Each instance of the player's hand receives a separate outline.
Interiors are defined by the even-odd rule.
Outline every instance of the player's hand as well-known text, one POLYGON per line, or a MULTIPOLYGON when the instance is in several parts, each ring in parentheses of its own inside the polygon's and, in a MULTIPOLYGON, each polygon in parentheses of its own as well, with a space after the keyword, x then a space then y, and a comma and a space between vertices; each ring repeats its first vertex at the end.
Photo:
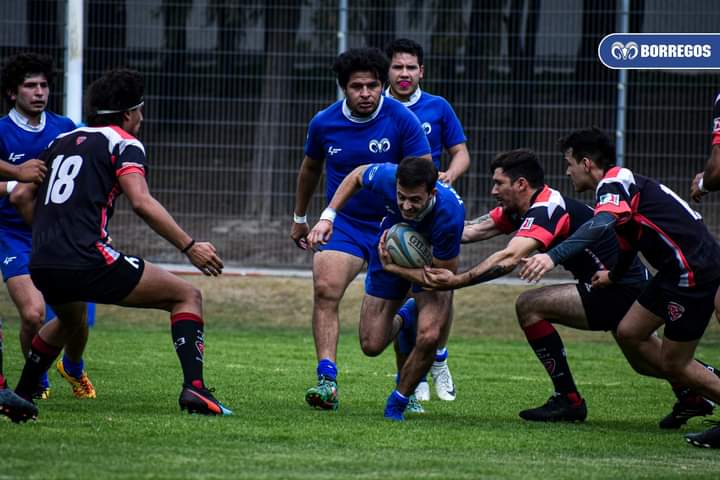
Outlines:
POLYGON ((385 230, 381 235, 379 239, 378 246, 378 256, 384 270, 392 270, 395 265, 386 247, 386 241, 388 230, 385 230))
POLYGON ((438 172, 438 180, 447 185, 452 185, 456 178, 450 173, 448 171, 444 171, 442 172, 438 172))
POLYGON ((219 256, 217 255, 215 247, 209 242, 196 242, 186 253, 191 263, 203 273, 208 276, 217 276, 221 274, 224 267, 223 263, 219 256))
POLYGON ((448 290, 454 288, 454 280, 456 277, 454 273, 448 269, 425 266, 423 270, 423 276, 424 282, 429 289, 438 290, 448 290))
POLYGON ((523 266, 519 274, 520 278, 529 282, 538 282, 544 275, 546 273, 552 270, 556 266, 548 254, 537 254, 531 257, 525 257, 520 260, 523 266))
POLYGON ((608 270, 600 270, 595 273, 592 278, 592 288, 604 288, 609 286, 613 283, 610 278, 608 270))
POLYGON ((701 191, 699 187, 699 182, 702 177, 703 179, 704 171, 696 175, 693 180, 691 184, 690 191, 690 198, 694 201, 698 203, 700 202, 702 197, 704 196, 706 192, 701 191))
POLYGON ((44 161, 37 159, 32 159, 16 166, 16 177, 19 182, 32 183, 40 184, 44 179, 47 172, 47 168, 44 161))
POLYGON ((317 246, 326 244, 331 238, 333 231, 333 223, 327 220, 319 220, 307 236, 306 240, 309 248, 315 250, 317 246))
POLYGON ((307 223, 296 223, 294 221, 291 230, 290 236, 295 243, 298 248, 306 250, 310 247, 309 246, 306 238, 309 232, 309 227, 307 223))

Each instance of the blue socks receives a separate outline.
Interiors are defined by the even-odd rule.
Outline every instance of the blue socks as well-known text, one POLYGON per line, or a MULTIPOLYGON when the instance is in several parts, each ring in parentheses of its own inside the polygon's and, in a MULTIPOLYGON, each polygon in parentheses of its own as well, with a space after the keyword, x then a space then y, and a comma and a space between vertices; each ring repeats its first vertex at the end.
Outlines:
POLYGON ((84 362, 81 358, 80 362, 75 362, 69 359, 65 353, 62 360, 65 371, 71 376, 80 379, 84 370, 84 362))
POLYGON ((319 361, 316 370, 318 378, 324 377, 330 380, 335 381, 338 373, 337 367, 335 363, 331 360, 326 358, 319 361))
POLYGON ((448 359, 448 352, 447 347, 444 347, 440 349, 436 349, 435 362, 442 362, 448 359))
POLYGON ((398 334, 397 339, 400 352, 408 356, 414 347, 417 333, 417 308, 415 299, 409 298, 398 311, 397 313, 403 320, 403 324, 398 334))
POLYGON ((384 417, 391 420, 398 421, 404 421, 404 416, 403 414, 408 404, 409 400, 408 398, 401 394, 395 389, 388 398, 386 404, 384 412, 384 417))

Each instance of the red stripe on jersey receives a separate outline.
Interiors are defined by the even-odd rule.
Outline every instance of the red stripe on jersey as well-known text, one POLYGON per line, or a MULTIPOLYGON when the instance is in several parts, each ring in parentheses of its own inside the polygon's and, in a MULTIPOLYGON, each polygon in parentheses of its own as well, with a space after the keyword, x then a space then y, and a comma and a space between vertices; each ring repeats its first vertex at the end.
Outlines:
POLYGON ((145 172, 143 168, 139 166, 135 165, 129 165, 122 167, 116 171, 116 176, 118 177, 130 174, 135 173, 145 176, 145 172))
POLYGON ((712 142, 711 144, 712 146, 720 144, 720 132, 716 132, 712 134, 712 142))
POLYGON ((552 242, 555 237, 555 235, 546 229, 537 225, 533 224, 530 228, 522 230, 518 230, 515 236, 518 237, 523 237, 535 239, 541 243, 546 250, 552 242))
POLYGON ((618 218, 617 223, 622 224, 626 223, 632 216, 632 210, 630 206, 623 200, 617 205, 610 203, 595 206, 594 213, 596 215, 602 212, 607 212, 612 214, 618 218))
POLYGON ((105 205, 101 210, 101 221, 100 230, 102 239, 105 239, 108 235, 106 228, 108 220, 107 215, 107 209, 112 207, 115 199, 119 195, 121 191, 120 187, 118 183, 116 183, 108 194, 108 198, 105 205))
POLYGON ((671 237, 658 226, 651 221, 646 217, 636 213, 635 218, 637 222, 652 229, 662 238, 664 242, 674 250, 676 258, 680 263, 682 268, 687 274, 687 285, 680 285, 678 286, 694 287, 695 285, 694 273, 680 247, 675 243, 671 237))
POLYGON ((540 192, 535 199, 533 203, 544 202, 548 202, 550 199, 552 195, 552 190, 546 185, 544 185, 542 190, 540 192))
POLYGON ((607 171, 603 177, 603 179, 613 178, 617 178, 622 168, 623 167, 616 166, 607 171))
POLYGON ((512 233, 516 228, 506 215, 502 207, 497 207, 489 212, 489 214, 495 225, 502 233, 507 234, 512 233))
POLYGON ((108 248, 108 246, 99 241, 94 244, 103 257, 107 265, 110 265, 114 263, 116 259, 111 252, 115 253, 114 250, 108 248))
POLYGON ((555 238, 561 237, 565 238, 569 236, 570 226, 570 216, 567 212, 562 215, 556 226, 555 233, 555 238))
POLYGON ((136 139, 134 136, 124 130, 120 127, 115 125, 111 125, 110 128, 120 135, 122 138, 127 139, 136 139))

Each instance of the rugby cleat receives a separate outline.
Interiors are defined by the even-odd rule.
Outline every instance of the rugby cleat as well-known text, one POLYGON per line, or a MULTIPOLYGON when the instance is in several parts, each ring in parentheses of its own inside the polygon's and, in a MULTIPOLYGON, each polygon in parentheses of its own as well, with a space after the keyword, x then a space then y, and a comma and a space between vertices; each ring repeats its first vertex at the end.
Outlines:
POLYGON ((713 403, 698 395, 696 395, 691 398, 684 398, 674 404, 672 411, 659 422, 660 429, 678 429, 684 425, 690 418, 710 415, 714 412, 714 407, 713 403))
POLYGON ((447 360, 440 362, 434 362, 431 368, 430 373, 433 380, 438 398, 445 401, 454 401, 456 397, 456 392, 451 373, 447 364, 447 360))
POLYGON ((28 420, 36 420, 38 413, 37 407, 30 401, 24 399, 11 390, 6 388, 4 389, 0 389, 0 414, 1 414, 9 418, 12 422, 17 423, 25 422, 28 420))
POLYGON ((337 391, 338 387, 336 381, 320 375, 317 385, 308 389, 306 392, 305 397, 306 402, 312 407, 324 410, 337 410, 339 406, 338 394, 337 391))
POLYGON ((703 432, 696 433, 692 433, 685 435, 686 441, 694 446, 704 448, 720 448, 720 421, 715 421, 705 420, 703 423, 715 426, 703 432))
POLYGON ((56 364, 56 368, 59 374, 71 385, 74 396, 79 399, 87 398, 96 399, 96 392, 93 385, 85 371, 84 370, 80 378, 70 375, 65 369, 61 358, 56 364))
POLYGON ((33 392, 32 397, 34 399, 44 400, 48 400, 50 398, 51 394, 51 390, 50 386, 38 385, 37 389, 33 392))
POLYGON ((430 387, 427 381, 421 381, 418 385, 415 390, 415 394, 414 395, 418 401, 430 401, 430 387))
POLYGON ((393 391, 389 397, 388 397, 384 411, 384 417, 389 420, 400 422, 405 420, 404 414, 409 402, 409 398, 404 398, 399 395, 397 391, 393 391))
POLYGON ((406 412, 410 413, 421 414, 425 413, 424 407, 422 405, 418 400, 417 396, 414 394, 408 398, 408 406, 407 404, 406 412))
POLYGON ((524 410, 519 412, 519 416, 524 419, 529 421, 550 422, 557 422, 561 421, 568 422, 584 422, 587 416, 587 407, 583 398, 579 405, 573 405, 565 395, 553 394, 544 405, 536 408, 524 410))
POLYGON ((184 384, 179 399, 179 404, 181 411, 187 410, 189 414, 196 413, 211 416, 226 416, 234 414, 231 410, 226 407, 214 397, 212 393, 215 390, 204 388, 196 388, 191 385, 184 384))

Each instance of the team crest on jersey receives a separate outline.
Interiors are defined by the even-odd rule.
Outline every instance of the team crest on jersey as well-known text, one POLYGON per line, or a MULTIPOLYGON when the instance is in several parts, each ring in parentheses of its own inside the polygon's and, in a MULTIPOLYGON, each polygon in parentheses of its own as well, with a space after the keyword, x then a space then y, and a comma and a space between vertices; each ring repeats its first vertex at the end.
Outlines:
POLYGON ((720 117, 718 117, 714 119, 713 132, 716 133, 720 133, 720 117))
POLYGON ((86 136, 78 136, 76 139, 76 145, 79 145, 83 143, 87 138, 86 136))
POLYGON ((432 127, 430 123, 428 122, 424 122, 422 125, 422 127, 426 135, 430 135, 430 134, 432 131, 432 127))
POLYGON ((329 156, 333 156, 338 153, 342 151, 342 148, 330 146, 328 148, 328 152, 327 152, 329 156))
POLYGON ((386 152, 390 149, 391 145, 389 138, 383 138, 379 140, 373 139, 369 142, 368 146, 369 150, 373 153, 382 153, 386 152))
POLYGON ((667 306, 669 319, 672 321, 676 321, 683 315, 685 311, 685 307, 675 302, 669 302, 667 306))
POLYGON ((11 152, 8 158, 8 161, 14 163, 19 160, 23 158, 25 155, 26 154, 22 153, 17 154, 13 152, 11 152))
POLYGON ((523 222, 519 229, 520 230, 530 230, 534 222, 534 217, 527 217, 523 222))
POLYGON ((619 194, 616 194, 608 193, 601 196, 599 201, 599 205, 603 205, 610 204, 614 205, 619 206, 620 202, 620 198, 619 194))

